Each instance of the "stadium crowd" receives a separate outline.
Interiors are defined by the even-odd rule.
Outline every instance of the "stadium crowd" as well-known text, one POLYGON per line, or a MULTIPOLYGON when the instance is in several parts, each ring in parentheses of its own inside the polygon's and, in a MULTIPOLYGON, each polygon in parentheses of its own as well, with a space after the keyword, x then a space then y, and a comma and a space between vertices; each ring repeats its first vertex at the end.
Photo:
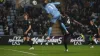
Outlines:
MULTIPOLYGON (((12 13, 10 11, 11 8, 13 8, 14 6, 13 4, 11 4, 9 2, 4 3, 0 2, 0 35, 2 35, 2 31, 5 33, 3 35, 13 35, 13 34, 19 34, 22 35, 23 33, 22 32, 23 32, 22 26, 23 27, 23 22, 22 21, 23 21, 23 13, 26 11, 29 13, 30 19, 32 21, 32 25, 33 26, 32 28, 34 32, 34 34, 39 34, 39 35, 42 34, 45 31, 45 29, 48 29, 48 25, 49 25, 49 20, 47 19, 48 17, 45 14, 41 7, 37 7, 35 5, 29 4, 24 6, 24 7, 21 7, 21 6, 18 9, 15 9, 17 12, 16 12, 16 15, 14 15, 14 20, 11 20, 9 25, 9 22, 8 22, 9 20, 7 20, 8 18, 7 17, 9 16, 9 14, 12 13), (2 6, 2 4, 5 4, 2 6), (1 30, 2 28, 3 30, 1 30), (34 13, 34 12, 36 12, 34 13), (20 33, 19 32, 20 31, 20 33), (2 7, 3 7, 3 8, 2 7)), ((65 8, 62 8, 62 6, 58 6, 59 9, 62 15, 62 17, 65 24, 66 24, 67 27, 68 25, 71 26, 71 29, 73 29, 73 31, 78 31, 82 33, 86 33, 87 34, 88 33, 86 30, 88 30, 88 25, 89 25, 89 22, 91 19, 94 21, 98 27, 100 27, 100 24, 99 23, 100 23, 100 0, 63 0, 63 5, 64 5, 63 7, 65 8), (68 24, 67 20, 68 21, 68 19, 70 19, 70 21, 72 23, 68 24), (76 20, 79 24, 73 22, 73 20, 76 20), (80 25, 81 24, 81 25, 80 25), (87 32, 87 33, 86 33, 87 32)), ((0 0, 1 1, 1 0, 0 0)), ((54 2, 54 1, 53 2, 54 2)))

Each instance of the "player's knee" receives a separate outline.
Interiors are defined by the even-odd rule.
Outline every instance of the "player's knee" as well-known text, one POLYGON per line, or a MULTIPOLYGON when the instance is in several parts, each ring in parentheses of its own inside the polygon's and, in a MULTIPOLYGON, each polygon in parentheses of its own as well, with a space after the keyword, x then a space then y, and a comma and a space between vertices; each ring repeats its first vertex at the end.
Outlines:
POLYGON ((27 41, 30 41, 30 39, 31 38, 27 37, 27 41))
POLYGON ((27 38, 25 37, 23 39, 25 42, 27 38))

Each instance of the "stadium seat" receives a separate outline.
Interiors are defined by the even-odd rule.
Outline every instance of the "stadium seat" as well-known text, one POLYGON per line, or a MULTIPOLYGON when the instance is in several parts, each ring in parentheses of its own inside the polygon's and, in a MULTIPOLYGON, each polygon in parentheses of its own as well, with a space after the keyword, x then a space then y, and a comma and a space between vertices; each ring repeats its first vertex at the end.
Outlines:
POLYGON ((4 35, 4 32, 0 32, 0 35, 4 35))
POLYGON ((12 13, 15 11, 11 10, 9 11, 12 13))
POLYGON ((0 32, 3 32, 3 29, 0 28, 0 32))
POLYGON ((3 27, 4 26, 0 25, 0 35, 4 35, 3 27))
POLYGON ((19 35, 23 35, 23 29, 19 28, 17 30, 17 34, 19 35))
POLYGON ((37 32, 33 32, 33 36, 37 36, 39 34, 37 32))
POLYGON ((13 16, 11 16, 11 20, 14 20, 16 18, 13 16))

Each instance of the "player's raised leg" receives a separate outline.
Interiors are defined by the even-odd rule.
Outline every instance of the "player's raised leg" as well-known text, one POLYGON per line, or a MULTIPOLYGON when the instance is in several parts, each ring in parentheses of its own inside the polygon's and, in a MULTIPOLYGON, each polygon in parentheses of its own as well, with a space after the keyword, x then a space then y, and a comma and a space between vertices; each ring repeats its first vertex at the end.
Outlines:
POLYGON ((50 22, 50 26, 47 33, 48 35, 46 39, 48 39, 49 40, 51 35, 52 29, 52 27, 54 23, 50 22))

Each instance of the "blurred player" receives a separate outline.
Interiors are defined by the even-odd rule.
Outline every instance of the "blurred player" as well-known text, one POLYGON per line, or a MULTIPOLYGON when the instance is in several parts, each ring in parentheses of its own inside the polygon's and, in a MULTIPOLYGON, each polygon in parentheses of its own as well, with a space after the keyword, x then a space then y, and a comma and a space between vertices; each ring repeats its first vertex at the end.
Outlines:
MULTIPOLYGON (((61 15, 59 11, 58 10, 55 5, 57 5, 57 3, 48 3, 48 0, 43 0, 43 6, 47 14, 47 15, 51 15, 52 17, 48 31, 48 37, 45 39, 48 39, 49 41, 52 29, 52 27, 56 22, 58 20, 62 28, 65 30, 66 34, 70 34, 69 33, 66 28, 61 19, 61 15)), ((66 49, 67 49, 67 48, 66 47, 66 49)))
POLYGON ((100 40, 98 32, 98 28, 97 27, 94 23, 93 20, 90 20, 90 27, 89 25, 90 30, 92 33, 92 41, 91 42, 92 46, 89 48, 94 48, 94 45, 93 47, 94 43, 94 41, 97 45, 97 40, 96 39, 100 40))
POLYGON ((25 13, 24 16, 23 26, 24 38, 24 42, 28 41, 27 42, 28 44, 31 48, 28 50, 35 49, 32 47, 32 43, 31 38, 29 34, 30 32, 31 34, 31 23, 28 19, 29 17, 28 13, 25 13))
POLYGON ((57 4, 55 3, 48 3, 48 0, 44 0, 43 7, 44 5, 44 9, 45 9, 47 14, 52 16, 52 17, 48 31, 48 35, 47 39, 50 39, 51 31, 52 31, 52 27, 56 22, 58 20, 61 26, 62 28, 63 26, 64 31, 65 29, 66 34, 70 34, 69 33, 66 28, 61 19, 61 15, 59 11, 58 10, 55 5, 57 4))

